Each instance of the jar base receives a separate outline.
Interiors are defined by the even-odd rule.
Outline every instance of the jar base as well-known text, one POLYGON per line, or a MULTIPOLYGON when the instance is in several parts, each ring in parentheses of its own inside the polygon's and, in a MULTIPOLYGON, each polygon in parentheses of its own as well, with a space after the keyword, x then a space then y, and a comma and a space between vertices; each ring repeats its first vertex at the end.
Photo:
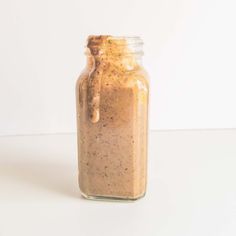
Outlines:
POLYGON ((104 196, 94 196, 88 195, 82 192, 81 193, 82 197, 86 198, 85 199, 97 201, 110 201, 115 202, 113 201, 118 202, 133 202, 142 198, 145 196, 145 193, 139 196, 132 198, 128 197, 124 198, 126 197, 120 197, 104 196))

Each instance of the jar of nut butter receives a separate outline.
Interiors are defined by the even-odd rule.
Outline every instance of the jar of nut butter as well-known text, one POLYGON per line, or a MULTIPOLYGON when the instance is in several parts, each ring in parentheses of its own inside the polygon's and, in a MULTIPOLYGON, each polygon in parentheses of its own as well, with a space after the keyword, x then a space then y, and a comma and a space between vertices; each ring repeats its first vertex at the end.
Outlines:
POLYGON ((148 105, 149 89, 147 75, 141 63, 143 41, 138 37, 117 37, 109 36, 89 36, 86 49, 87 65, 77 81, 76 88, 78 139, 79 187, 84 198, 93 199, 135 200, 144 196, 146 191, 147 175, 147 144, 148 122, 148 105))

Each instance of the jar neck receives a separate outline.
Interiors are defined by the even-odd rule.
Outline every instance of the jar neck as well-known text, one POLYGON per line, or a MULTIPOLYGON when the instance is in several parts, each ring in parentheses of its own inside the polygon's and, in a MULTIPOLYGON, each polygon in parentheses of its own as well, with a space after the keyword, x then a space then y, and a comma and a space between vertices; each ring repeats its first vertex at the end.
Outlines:
POLYGON ((129 70, 133 70, 142 64, 142 54, 143 56, 142 47, 143 43, 139 37, 124 37, 102 36, 89 36, 88 38, 87 49, 86 53, 88 58, 87 60, 88 64, 92 64, 96 66, 101 65, 112 65, 121 68, 129 70))

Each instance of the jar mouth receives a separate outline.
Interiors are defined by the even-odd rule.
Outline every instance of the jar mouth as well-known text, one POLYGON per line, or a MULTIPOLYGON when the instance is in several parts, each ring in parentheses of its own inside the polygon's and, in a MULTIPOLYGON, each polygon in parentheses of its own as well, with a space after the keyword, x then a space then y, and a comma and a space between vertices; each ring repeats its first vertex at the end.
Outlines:
POLYGON ((143 43, 142 39, 138 36, 122 36, 102 35, 89 35, 87 41, 87 48, 89 48, 91 52, 97 52, 102 48, 110 49, 113 48, 113 49, 118 48, 122 48, 126 50, 127 48, 126 54, 134 54, 143 55, 143 53, 142 49, 143 43))
POLYGON ((122 42, 126 42, 126 44, 139 44, 143 45, 143 42, 140 36, 122 36, 104 35, 89 35, 88 38, 88 43, 94 44, 98 44, 99 42, 103 41, 103 43, 116 42, 120 43, 122 42))

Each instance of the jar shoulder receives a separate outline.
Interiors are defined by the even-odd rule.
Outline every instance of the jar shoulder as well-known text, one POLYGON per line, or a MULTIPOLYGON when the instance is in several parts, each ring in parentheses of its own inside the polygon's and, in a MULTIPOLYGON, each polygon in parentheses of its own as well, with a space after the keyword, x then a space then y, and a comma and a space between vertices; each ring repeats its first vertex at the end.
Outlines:
POLYGON ((88 79, 90 71, 90 70, 89 68, 85 68, 80 74, 76 81, 76 90, 78 91, 83 84, 85 84, 85 83, 88 79))
MULTIPOLYGON (((149 76, 145 69, 141 67, 141 68, 136 70, 130 71, 124 71, 121 73, 117 70, 111 70, 103 71, 102 73, 101 86, 107 86, 108 84, 111 86, 118 87, 122 87, 137 88, 143 90, 149 90, 149 76)), ((90 68, 85 68, 81 73, 78 78, 76 82, 76 90, 86 89, 88 83, 89 77, 92 71, 90 68)))
POLYGON ((147 72, 143 67, 141 70, 140 68, 140 72, 139 70, 136 75, 133 75, 137 78, 134 81, 135 86, 136 86, 141 89, 144 89, 149 90, 149 76, 147 72))
POLYGON ((124 78, 120 80, 123 80, 123 83, 124 87, 133 88, 138 90, 149 91, 149 77, 145 69, 141 68, 138 70, 136 70, 128 72, 124 74, 124 78))

